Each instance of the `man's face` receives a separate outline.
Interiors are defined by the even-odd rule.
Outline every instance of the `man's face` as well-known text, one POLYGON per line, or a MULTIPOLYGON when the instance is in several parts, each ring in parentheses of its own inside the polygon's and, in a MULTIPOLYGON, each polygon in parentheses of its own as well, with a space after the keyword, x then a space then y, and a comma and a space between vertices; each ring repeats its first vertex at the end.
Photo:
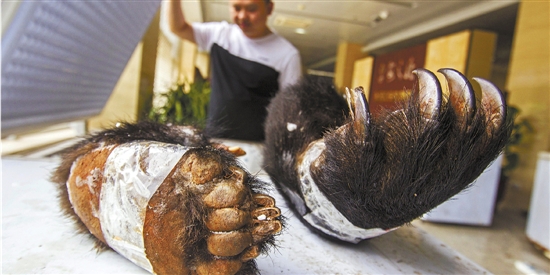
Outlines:
POLYGON ((273 3, 266 4, 264 0, 230 0, 230 7, 231 15, 235 24, 237 24, 246 36, 250 38, 258 38, 266 35, 270 33, 269 29, 267 27, 267 17, 271 14, 273 7, 273 3))

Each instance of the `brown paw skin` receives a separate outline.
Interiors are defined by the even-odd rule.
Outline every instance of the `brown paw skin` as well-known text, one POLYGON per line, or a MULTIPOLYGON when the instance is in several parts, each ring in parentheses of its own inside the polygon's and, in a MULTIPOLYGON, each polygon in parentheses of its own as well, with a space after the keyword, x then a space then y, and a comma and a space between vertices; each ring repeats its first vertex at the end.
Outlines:
POLYGON ((100 241, 139 266, 155 274, 255 274, 260 272, 256 269, 255 258, 266 252, 274 242, 274 238, 283 228, 279 210, 273 198, 259 192, 266 185, 240 167, 232 154, 226 150, 207 146, 190 146, 153 141, 103 142, 96 143, 89 140, 69 150, 61 166, 55 172, 53 179, 60 184, 62 205, 72 207, 64 210, 77 217, 77 221, 100 241))

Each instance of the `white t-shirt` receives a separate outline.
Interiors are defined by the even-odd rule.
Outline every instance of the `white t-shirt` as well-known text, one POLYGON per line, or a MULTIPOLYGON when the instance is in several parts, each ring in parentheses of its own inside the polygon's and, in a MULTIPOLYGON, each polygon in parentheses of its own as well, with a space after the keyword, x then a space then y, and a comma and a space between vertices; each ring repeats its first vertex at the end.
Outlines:
POLYGON ((225 22, 193 23, 195 40, 199 49, 210 52, 212 69, 210 82, 212 87, 208 111, 207 128, 213 137, 259 141, 264 139, 263 123, 267 114, 267 107, 272 97, 280 90, 289 85, 296 83, 301 77, 301 62, 298 50, 282 37, 273 33, 257 39, 251 39, 245 36, 237 25, 225 22))
POLYGON ((193 23, 195 40, 200 50, 210 52, 211 47, 215 43, 226 50, 233 55, 271 67, 281 74, 278 80, 280 90, 290 84, 294 84, 301 76, 301 61, 299 52, 289 41, 274 33, 272 33, 264 37, 253 39, 246 37, 236 24, 231 24, 224 22, 193 23))

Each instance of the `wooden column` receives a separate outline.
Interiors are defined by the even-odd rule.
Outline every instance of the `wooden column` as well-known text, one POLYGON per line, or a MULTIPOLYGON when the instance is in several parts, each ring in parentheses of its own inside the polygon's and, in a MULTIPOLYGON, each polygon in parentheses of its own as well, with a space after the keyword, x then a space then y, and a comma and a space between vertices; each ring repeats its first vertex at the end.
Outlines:
POLYGON ((139 94, 137 100, 137 115, 138 119, 142 119, 147 118, 148 114, 152 107, 152 102, 153 100, 156 64, 159 39, 159 30, 160 8, 153 19, 142 40, 143 46, 141 62, 140 78, 139 83, 139 94))
POLYGON ((515 185, 520 187, 530 196, 535 173, 538 151, 550 151, 550 16, 550 1, 521 1, 519 8, 507 80, 506 89, 509 93, 509 103, 521 109, 520 118, 527 118, 534 128, 534 133, 520 151, 520 166, 512 173, 510 181, 515 185))
POLYGON ((181 53, 180 57, 179 70, 179 77, 178 81, 193 82, 195 75, 195 68, 197 53, 197 46, 193 43, 182 39, 181 53))
MULTIPOLYGON (((479 30, 466 30, 460 32, 431 40, 427 42, 425 68, 434 72, 441 68, 453 68, 463 73, 470 81, 473 76, 490 79, 493 59, 496 43, 497 36, 495 33, 479 30)), ((480 96, 481 92, 478 85, 473 85, 477 97, 480 96)), ((436 73, 441 83, 446 83, 445 79, 441 74, 436 73)), ((447 88, 443 88, 445 92, 447 88)))
POLYGON ((352 77, 352 83, 350 88, 354 88, 359 86, 363 87, 366 98, 368 99, 370 91, 371 83, 374 58, 370 56, 359 59, 354 62, 354 67, 352 77))
POLYGON ((358 44, 356 44, 345 42, 341 42, 338 46, 335 68, 334 84, 340 92, 343 92, 346 87, 351 87, 353 74, 354 66, 355 61, 363 57, 364 55, 361 50, 362 46, 358 44))

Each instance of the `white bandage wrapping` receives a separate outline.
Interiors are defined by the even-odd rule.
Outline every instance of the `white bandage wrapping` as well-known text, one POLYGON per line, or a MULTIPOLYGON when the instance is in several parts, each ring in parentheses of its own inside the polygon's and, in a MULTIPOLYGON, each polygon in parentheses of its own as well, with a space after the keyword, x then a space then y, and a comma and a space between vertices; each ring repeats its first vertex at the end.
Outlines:
POLYGON ((326 197, 317 186, 313 180, 310 173, 310 166, 313 161, 316 160, 325 149, 325 145, 322 140, 318 140, 310 145, 306 151, 302 162, 298 168, 301 183, 300 187, 304 198, 304 202, 311 211, 303 216, 306 221, 314 227, 329 235, 348 242, 357 243, 362 240, 375 237, 396 229, 396 228, 386 230, 379 228, 375 228, 367 229, 358 227, 354 225, 342 214, 334 206, 326 197))
POLYGON ((105 165, 104 174, 105 181, 101 187, 99 217, 103 234, 109 246, 122 255, 149 272, 153 272, 152 266, 145 253, 143 230, 147 205, 150 199, 158 188, 181 158, 188 148, 178 145, 147 141, 133 142, 120 145, 113 150, 109 156, 105 165))

